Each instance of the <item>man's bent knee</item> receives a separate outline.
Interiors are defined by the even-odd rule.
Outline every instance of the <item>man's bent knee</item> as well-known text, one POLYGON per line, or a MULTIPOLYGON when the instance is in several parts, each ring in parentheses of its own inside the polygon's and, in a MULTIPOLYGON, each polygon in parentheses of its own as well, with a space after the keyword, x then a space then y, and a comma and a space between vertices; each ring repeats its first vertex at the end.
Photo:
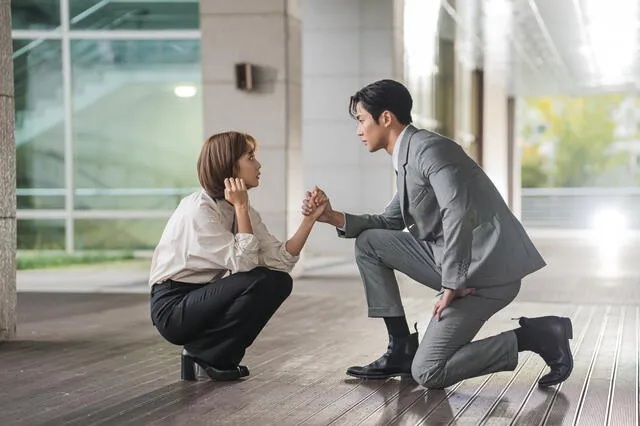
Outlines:
POLYGON ((429 389, 441 389, 451 384, 446 382, 445 369, 446 361, 438 362, 418 363, 414 360, 411 370, 413 379, 419 384, 429 389))
POLYGON ((380 235, 385 230, 375 229, 369 229, 360 233, 356 239, 355 244, 355 248, 356 256, 364 254, 370 254, 374 252, 376 247, 378 246, 381 240, 380 235))

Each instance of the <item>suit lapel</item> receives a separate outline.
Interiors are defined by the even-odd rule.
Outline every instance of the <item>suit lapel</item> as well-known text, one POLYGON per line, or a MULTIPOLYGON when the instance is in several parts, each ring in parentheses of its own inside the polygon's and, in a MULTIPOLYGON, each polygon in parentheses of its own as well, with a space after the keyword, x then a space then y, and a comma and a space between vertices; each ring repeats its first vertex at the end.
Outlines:
POLYGON ((405 168, 407 164, 411 137, 418 131, 413 125, 408 125, 406 130, 401 139, 396 143, 400 143, 400 148, 398 159, 398 166, 397 187, 399 195, 398 200, 400 204, 403 217, 406 224, 406 218, 407 216, 405 211, 406 201, 406 172, 405 168))

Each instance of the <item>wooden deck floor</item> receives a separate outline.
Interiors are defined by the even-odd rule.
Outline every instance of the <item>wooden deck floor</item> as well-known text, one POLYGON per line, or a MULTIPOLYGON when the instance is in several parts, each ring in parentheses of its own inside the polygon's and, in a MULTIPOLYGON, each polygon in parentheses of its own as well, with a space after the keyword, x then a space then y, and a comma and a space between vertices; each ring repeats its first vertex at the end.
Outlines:
MULTIPOLYGON (((358 278, 352 274, 316 274, 296 282, 296 289, 248 352, 245 361, 252 373, 248 379, 234 383, 216 383, 206 380, 195 383, 179 382, 179 348, 166 343, 154 331, 148 317, 148 298, 142 294, 94 294, 24 293, 19 296, 19 340, 0 344, 0 425, 185 425, 218 424, 245 425, 341 424, 508 425, 564 425, 573 424, 638 425, 638 348, 640 328, 640 302, 617 287, 618 303, 599 303, 589 298, 590 290, 586 287, 573 303, 555 303, 552 289, 564 283, 557 275, 555 282, 526 283, 544 293, 524 291, 514 304, 496 315, 481 332, 478 338, 515 327, 511 316, 561 314, 573 317, 575 368, 568 382, 545 392, 534 385, 547 368, 539 357, 523 352, 515 372, 505 372, 468 380, 441 391, 424 390, 411 380, 361 381, 349 378, 343 371, 350 365, 369 362, 387 347, 383 322, 366 318, 358 278)), ((402 283, 408 316, 423 332, 434 294, 414 283, 402 283)), ((624 283, 640 284, 637 273, 625 276, 624 283)))

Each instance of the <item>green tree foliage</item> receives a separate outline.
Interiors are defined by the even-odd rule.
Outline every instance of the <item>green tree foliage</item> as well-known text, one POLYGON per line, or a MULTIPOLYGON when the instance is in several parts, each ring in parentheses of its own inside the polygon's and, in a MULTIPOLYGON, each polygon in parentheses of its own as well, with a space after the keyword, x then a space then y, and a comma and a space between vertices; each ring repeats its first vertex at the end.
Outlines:
MULTIPOLYGON (((629 159, 628 154, 613 150, 615 124, 612 117, 613 112, 622 99, 622 95, 609 94, 576 98, 565 97, 532 99, 527 102, 527 107, 537 109, 545 124, 536 136, 537 140, 533 145, 548 142, 554 143, 553 155, 548 160, 550 164, 545 174, 545 159, 537 149, 524 149, 522 164, 523 187, 526 174, 527 184, 533 186, 544 186, 542 175, 547 175, 546 181, 553 187, 577 187, 611 184, 601 177, 628 163, 629 159)), ((525 127, 524 138, 531 137, 536 123, 525 127)))
POLYGON ((545 158, 540 153, 538 147, 534 145, 530 145, 525 147, 523 151, 521 170, 521 186, 525 188, 535 188, 548 186, 548 174, 544 172, 545 158))

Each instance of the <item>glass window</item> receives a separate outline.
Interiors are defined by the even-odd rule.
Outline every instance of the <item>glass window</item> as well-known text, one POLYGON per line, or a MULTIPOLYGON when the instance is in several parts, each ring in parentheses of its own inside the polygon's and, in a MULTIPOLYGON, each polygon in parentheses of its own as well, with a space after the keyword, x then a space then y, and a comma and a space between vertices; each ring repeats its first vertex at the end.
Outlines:
POLYGON ((199 25, 199 0, 172 0, 151 2, 146 0, 118 1, 92 0, 70 0, 70 23, 71 29, 93 30, 150 30, 173 29, 197 29, 199 25))
POLYGON ((196 173, 196 161, 202 142, 202 120, 201 77, 198 40, 119 41, 99 40, 76 40, 72 44, 73 90, 74 115, 75 183, 78 195, 75 201, 76 209, 128 209, 141 210, 174 209, 179 199, 198 185, 196 173))
POLYGON ((16 127, 15 131, 17 182, 17 204, 19 209, 64 209, 64 115, 62 81, 61 48, 60 40, 13 40, 13 47, 16 127))
MULTIPOLYGON (((76 189, 75 201, 76 209, 85 210, 132 210, 173 211, 178 205, 182 198, 199 189, 194 187, 192 188, 82 188, 76 189)), ((195 159, 193 165, 190 170, 194 176, 193 180, 197 180, 196 176, 195 159)))
POLYGON ((12 28, 22 30, 40 30, 53 29, 60 26, 60 9, 59 0, 11 0, 12 28))
POLYGON ((404 65, 406 85, 413 97, 412 117, 416 125, 422 128, 433 129, 437 128, 435 101, 435 90, 438 56, 437 46, 438 34, 438 23, 439 17, 442 13, 439 1, 406 0, 404 10, 404 65))
POLYGON ((64 250, 65 246, 65 224, 63 220, 33 220, 19 219, 17 222, 17 248, 20 250, 64 250))
POLYGON ((167 219, 128 219, 114 220, 92 219, 75 220, 75 250, 151 250, 155 248, 163 232, 167 219))

